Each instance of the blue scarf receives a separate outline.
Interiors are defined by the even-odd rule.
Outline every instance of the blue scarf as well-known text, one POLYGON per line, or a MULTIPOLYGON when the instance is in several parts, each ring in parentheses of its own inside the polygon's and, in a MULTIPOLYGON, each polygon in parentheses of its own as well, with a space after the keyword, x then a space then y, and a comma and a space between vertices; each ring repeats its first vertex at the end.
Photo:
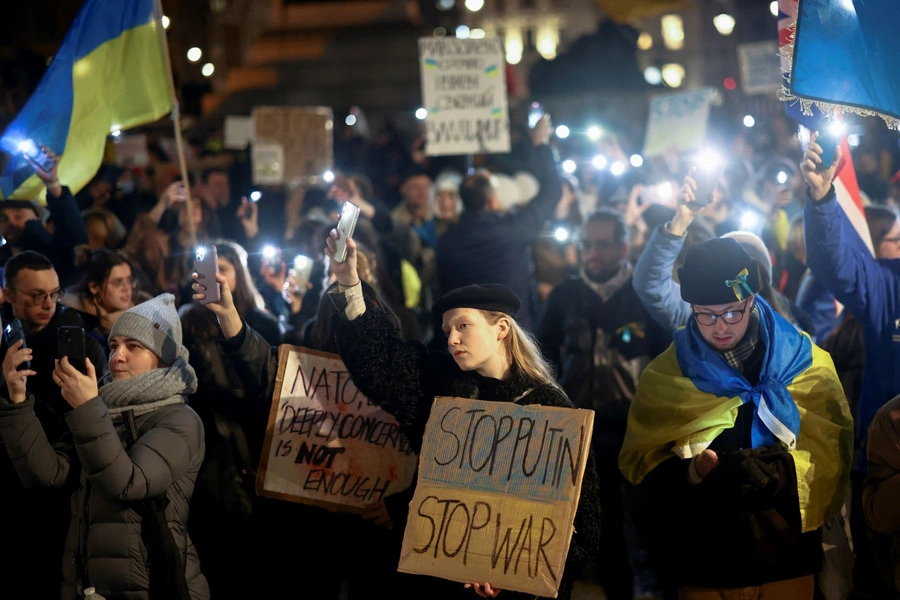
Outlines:
POLYGON ((687 327, 674 332, 674 341, 678 362, 682 372, 702 392, 725 398, 739 397, 745 404, 751 401, 754 405, 751 439, 753 448, 774 444, 779 439, 792 451, 795 447, 800 428, 800 416, 797 406, 787 388, 797 376, 812 365, 812 344, 807 336, 798 332, 791 324, 779 315, 760 297, 756 296, 755 302, 760 318, 759 333, 765 352, 758 385, 752 387, 744 376, 728 364, 719 352, 703 339, 695 319, 691 319, 687 327))

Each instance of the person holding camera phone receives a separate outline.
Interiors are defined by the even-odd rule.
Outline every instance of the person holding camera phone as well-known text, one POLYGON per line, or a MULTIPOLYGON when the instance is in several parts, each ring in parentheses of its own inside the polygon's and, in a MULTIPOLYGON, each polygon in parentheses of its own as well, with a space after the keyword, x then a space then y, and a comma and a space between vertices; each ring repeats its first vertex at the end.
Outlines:
POLYGON ((666 576, 680 586, 682 600, 765 598, 773 600, 813 600, 815 576, 823 567, 821 529, 826 520, 840 512, 849 483, 852 443, 852 417, 830 357, 777 313, 758 295, 762 286, 756 262, 734 238, 714 238, 691 247, 679 272, 681 298, 692 307, 692 321, 674 333, 674 344, 644 370, 630 408, 627 433, 619 458, 620 469, 632 484, 641 485, 658 505, 660 555, 666 576))
POLYGON ((37 176, 46 187, 46 206, 41 206, 36 198, 29 200, 4 200, 0 208, 0 233, 7 242, 0 249, 0 265, 16 254, 26 250, 35 251, 49 258, 55 267, 64 286, 72 284, 76 276, 75 257, 75 248, 88 242, 88 235, 76 200, 69 188, 60 182, 58 172, 60 157, 45 146, 41 146, 41 151, 46 160, 45 165, 53 165, 48 171, 32 160, 28 159, 37 176), (54 231, 49 231, 46 225, 47 218, 52 215, 54 231))
POLYGON ((18 368, 32 356, 18 341, 7 353, 2 365, 7 391, 0 407, 0 435, 19 477, 28 489, 59 488, 77 479, 63 566, 62 598, 77 598, 90 586, 105 598, 200 600, 209 598, 209 588, 200 570, 199 559, 187 531, 189 503, 204 454, 204 431, 200 418, 185 402, 196 389, 198 380, 188 361, 188 352, 182 344, 182 332, 172 294, 164 294, 125 312, 110 329, 110 380, 100 387, 97 370, 89 358, 81 366, 70 363, 68 355, 56 361, 51 378, 72 410, 64 415, 71 437, 54 444, 48 438, 35 414, 36 398, 29 383, 38 373, 18 368))

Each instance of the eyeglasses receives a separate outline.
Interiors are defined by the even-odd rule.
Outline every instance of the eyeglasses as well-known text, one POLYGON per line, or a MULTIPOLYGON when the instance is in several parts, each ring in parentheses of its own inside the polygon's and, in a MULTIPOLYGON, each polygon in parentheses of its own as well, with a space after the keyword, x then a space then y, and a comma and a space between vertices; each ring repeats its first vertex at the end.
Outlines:
POLYGON ((608 250, 618 245, 616 242, 607 240, 597 240, 593 241, 589 240, 580 240, 579 245, 582 251, 588 251, 592 249, 603 250, 608 250))
POLYGON ((728 311, 724 313, 716 313, 694 312, 694 317, 700 325, 709 326, 713 326, 720 319, 725 323, 731 325, 737 324, 743 320, 745 313, 748 309, 745 304, 744 309, 728 311))
MULTIPOLYGON (((58 302, 62 294, 61 290, 57 290, 51 293, 41 292, 32 293, 25 295, 32 300, 31 301, 34 306, 43 306, 48 299, 54 304, 58 302)), ((15 288, 11 288, 15 293, 15 288)))
POLYGON ((900 237, 894 237, 890 238, 883 238, 880 242, 883 243, 900 244, 900 237))
POLYGON ((121 278, 113 279, 108 282, 111 287, 116 288, 121 288, 126 287, 133 290, 137 288, 137 280, 130 277, 123 277, 121 278))

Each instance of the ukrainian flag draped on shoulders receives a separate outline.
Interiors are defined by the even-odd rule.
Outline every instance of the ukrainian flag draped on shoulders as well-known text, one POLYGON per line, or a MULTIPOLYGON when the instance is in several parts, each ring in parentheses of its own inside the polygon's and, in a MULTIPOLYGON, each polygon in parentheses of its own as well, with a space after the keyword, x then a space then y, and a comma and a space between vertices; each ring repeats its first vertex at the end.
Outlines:
POLYGON ((45 145, 60 156, 59 179, 75 193, 87 184, 101 165, 107 136, 114 129, 125 129, 157 120, 172 109, 173 103, 160 16, 153 0, 87 0, 82 8, 40 82, 24 107, 0 137, 0 148, 11 156, 0 176, 0 198, 29 200, 42 197, 43 187, 19 149, 27 139, 45 145))
POLYGON ((796 470, 803 532, 815 530, 841 509, 849 481, 853 439, 852 417, 830 355, 816 346, 757 296, 756 303, 760 318, 760 341, 766 348, 758 385, 753 386, 703 339, 694 321, 675 333, 673 345, 649 365, 642 376, 629 413, 627 434, 619 457, 620 470, 630 482, 637 485, 655 468, 670 457, 687 459, 699 455, 725 430, 734 427, 739 407, 749 402, 755 406, 751 437, 753 447, 766 446, 781 440, 792 455, 796 470))

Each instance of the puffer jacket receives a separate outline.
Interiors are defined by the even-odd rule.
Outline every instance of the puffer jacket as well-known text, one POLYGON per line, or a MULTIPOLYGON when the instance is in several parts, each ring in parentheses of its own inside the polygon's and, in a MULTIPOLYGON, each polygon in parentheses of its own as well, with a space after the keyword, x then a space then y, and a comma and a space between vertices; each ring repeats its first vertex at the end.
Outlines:
POLYGON ((136 443, 126 452, 125 423, 113 422, 102 399, 98 396, 65 415, 71 435, 67 442, 50 445, 34 412, 35 398, 30 394, 27 400, 19 404, 0 403, 0 431, 17 472, 27 488, 58 487, 77 477, 80 484, 71 501, 72 516, 64 554, 62 600, 75 600, 83 597, 83 590, 90 586, 108 600, 150 600, 147 549, 141 538, 141 520, 133 506, 138 501, 166 493, 169 503, 166 512, 168 524, 185 565, 185 574, 193 600, 209 599, 207 582, 200 571, 199 559, 187 532, 189 502, 204 453, 204 432, 199 416, 185 404, 168 405, 134 418, 138 434, 136 443))

